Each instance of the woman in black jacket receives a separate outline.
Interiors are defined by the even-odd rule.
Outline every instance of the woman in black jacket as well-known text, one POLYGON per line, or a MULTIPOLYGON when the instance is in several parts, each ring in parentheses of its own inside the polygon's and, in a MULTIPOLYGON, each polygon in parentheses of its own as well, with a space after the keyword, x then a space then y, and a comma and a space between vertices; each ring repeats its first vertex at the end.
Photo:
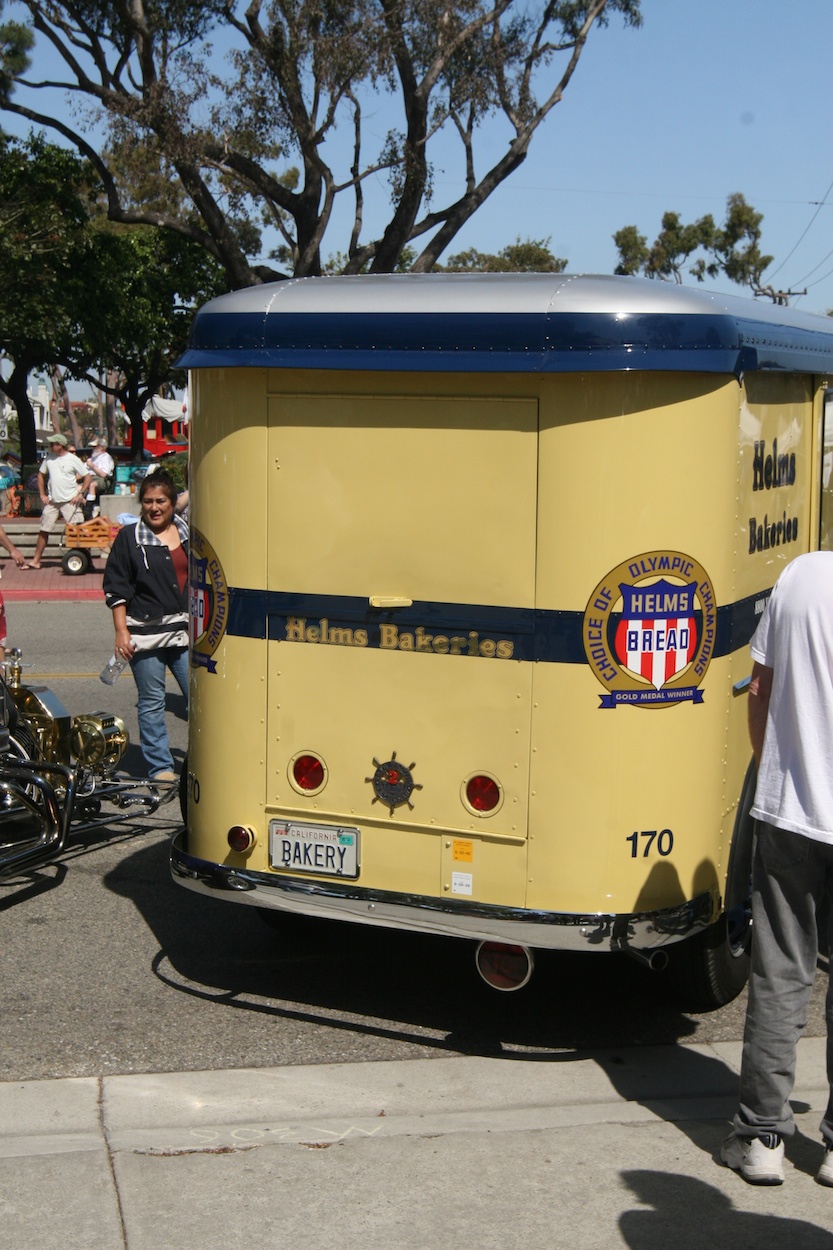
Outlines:
POLYGON ((143 480, 139 492, 142 514, 137 524, 124 527, 116 537, 104 573, 105 599, 114 616, 116 658, 129 660, 137 686, 140 745, 151 778, 160 781, 175 781, 174 763, 169 745, 165 719, 166 671, 169 667, 187 701, 188 683, 188 526, 175 514, 176 486, 166 471, 154 471, 143 480))

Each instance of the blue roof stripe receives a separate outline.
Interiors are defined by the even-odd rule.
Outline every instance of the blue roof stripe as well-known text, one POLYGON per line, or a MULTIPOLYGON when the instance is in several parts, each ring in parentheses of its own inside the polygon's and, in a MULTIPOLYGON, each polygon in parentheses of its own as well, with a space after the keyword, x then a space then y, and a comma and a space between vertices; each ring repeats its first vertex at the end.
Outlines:
POLYGON ((609 371, 630 369, 730 373, 763 369, 808 372, 833 371, 833 320, 828 333, 820 317, 820 329, 722 312, 638 312, 625 315, 612 312, 324 312, 212 311, 210 304, 195 319, 190 346, 178 364, 182 367, 266 367, 395 371, 548 372, 609 371))

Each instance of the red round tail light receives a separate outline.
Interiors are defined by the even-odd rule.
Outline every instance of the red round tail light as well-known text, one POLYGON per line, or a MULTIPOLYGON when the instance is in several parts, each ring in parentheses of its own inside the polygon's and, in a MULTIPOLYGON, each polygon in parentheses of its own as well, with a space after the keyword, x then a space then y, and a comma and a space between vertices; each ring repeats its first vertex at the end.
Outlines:
POLYGON ((303 791, 317 791, 323 786, 325 776, 323 762, 313 755, 305 754, 295 759, 293 766, 293 774, 296 785, 303 791))
POLYGON ((237 825, 230 828, 227 835, 227 840, 229 845, 232 850, 238 853, 246 853, 252 848, 256 840, 256 836, 253 830, 249 827, 237 825))
POLYGON ((500 803, 501 793, 499 785, 493 778, 486 775, 476 775, 468 780, 465 791, 466 799, 471 808, 478 812, 490 812, 500 803))

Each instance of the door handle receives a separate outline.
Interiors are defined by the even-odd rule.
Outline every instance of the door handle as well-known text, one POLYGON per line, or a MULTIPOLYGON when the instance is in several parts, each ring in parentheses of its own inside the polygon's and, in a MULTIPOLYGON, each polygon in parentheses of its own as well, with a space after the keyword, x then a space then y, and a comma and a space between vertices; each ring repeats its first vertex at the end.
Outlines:
POLYGON ((390 609, 405 608, 412 606, 413 600, 407 597, 392 595, 370 595, 369 600, 370 606, 376 608, 390 609))

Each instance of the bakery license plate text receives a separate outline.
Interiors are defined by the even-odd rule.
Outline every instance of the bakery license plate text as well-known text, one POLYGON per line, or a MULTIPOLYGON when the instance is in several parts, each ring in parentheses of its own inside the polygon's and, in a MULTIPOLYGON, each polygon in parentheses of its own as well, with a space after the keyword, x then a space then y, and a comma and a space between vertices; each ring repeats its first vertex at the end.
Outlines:
POLYGON ((359 830, 351 827, 329 826, 274 820, 270 822, 270 859, 272 868, 298 872, 353 878, 359 876, 359 830))

